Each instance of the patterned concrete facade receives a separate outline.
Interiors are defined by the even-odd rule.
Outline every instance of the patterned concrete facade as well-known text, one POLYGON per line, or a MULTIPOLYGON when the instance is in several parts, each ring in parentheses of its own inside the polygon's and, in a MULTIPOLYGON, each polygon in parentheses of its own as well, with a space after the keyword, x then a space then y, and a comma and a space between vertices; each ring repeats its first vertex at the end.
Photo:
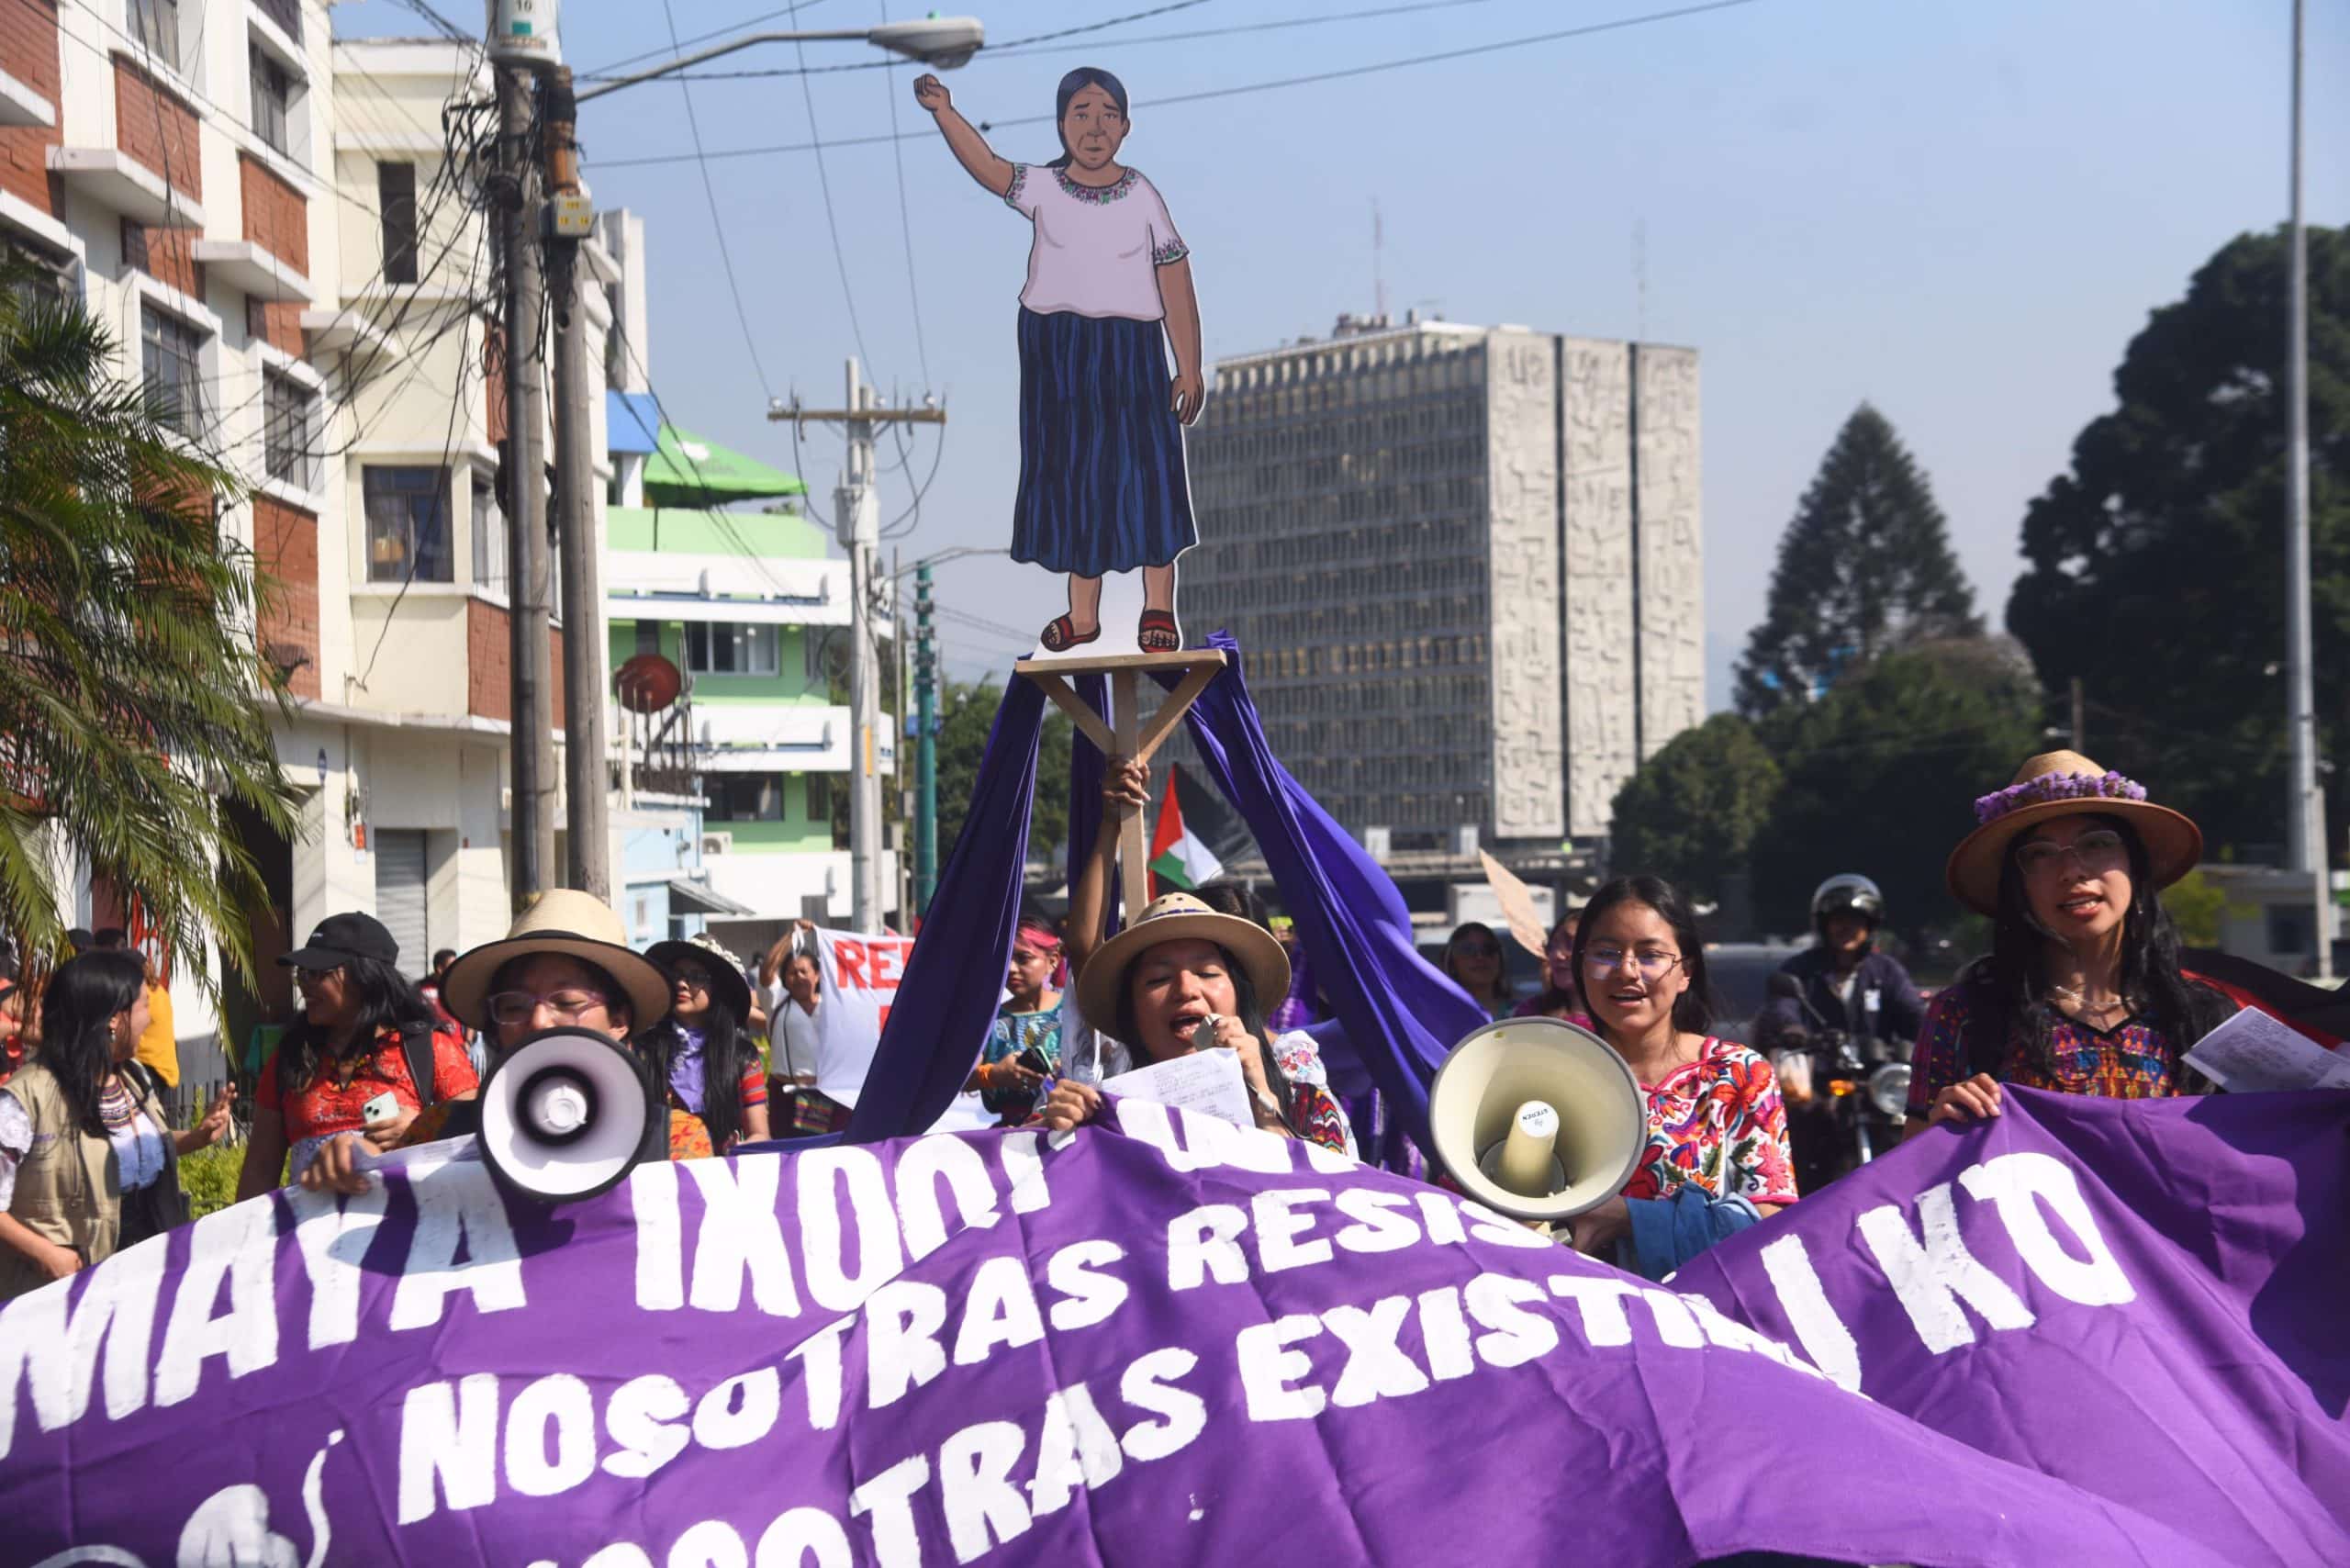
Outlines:
POLYGON ((1484 843, 1590 839, 1606 833, 1614 794, 1642 757, 1704 716, 1702 496, 1697 353, 1441 322, 1359 326, 1342 318, 1338 335, 1223 361, 1189 460, 1203 543, 1182 559, 1182 607, 1188 628, 1232 630, 1248 655, 1249 681, 1276 755, 1350 829, 1389 828, 1396 847, 1451 844, 1456 828, 1474 826, 1484 843))

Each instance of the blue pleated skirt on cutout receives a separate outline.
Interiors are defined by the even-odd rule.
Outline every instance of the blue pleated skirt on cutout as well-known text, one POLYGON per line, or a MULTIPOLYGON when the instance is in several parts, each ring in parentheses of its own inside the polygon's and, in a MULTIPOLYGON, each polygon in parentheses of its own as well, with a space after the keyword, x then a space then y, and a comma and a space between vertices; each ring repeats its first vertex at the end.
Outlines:
POLYGON ((1060 313, 1039 314, 1022 308, 1017 324, 1021 371, 1021 467, 1011 556, 1058 572, 1090 577, 1170 564, 1198 540, 1189 496, 1181 426, 1171 408, 1170 377, 1160 321, 1060 313))

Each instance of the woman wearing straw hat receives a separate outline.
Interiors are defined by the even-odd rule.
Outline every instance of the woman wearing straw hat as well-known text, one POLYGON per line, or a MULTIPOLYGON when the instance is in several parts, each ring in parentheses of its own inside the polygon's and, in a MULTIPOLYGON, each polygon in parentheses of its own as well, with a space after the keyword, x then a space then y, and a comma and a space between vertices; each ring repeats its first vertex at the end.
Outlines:
POLYGON ((2029 758, 2009 786, 1975 801, 1977 825, 1950 857, 1945 877, 1955 898, 1995 922, 1994 948, 1929 1007, 1913 1061, 1908 1129, 1999 1115, 2002 1083, 2121 1099, 2195 1092, 2183 1055, 2235 1007, 2221 992, 2181 974, 2176 932, 2156 894, 2193 868, 2201 852, 2201 832, 2182 813, 2151 802, 2143 787, 2069 750, 2029 758))
MULTIPOLYGON (((623 923, 610 906, 581 890, 558 889, 546 891, 516 919, 505 938, 473 948, 452 962, 442 978, 442 1002, 454 1016, 483 1028, 494 1059, 536 1033, 557 1027, 580 1027, 625 1042, 636 1030, 661 1024, 671 1009, 672 980, 655 965, 626 946, 623 923)), ((354 1193, 366 1190, 367 1179, 358 1168, 358 1137, 351 1134, 330 1141, 301 1176, 305 1188, 354 1193)), ((415 1118, 400 1140, 403 1146, 478 1133, 481 1106, 468 1099, 428 1110, 415 1118)), ((666 1145, 649 1138, 643 1158, 662 1159, 666 1145)))
MULTIPOLYGON (((1354 1154, 1353 1136, 1310 1038, 1300 1033, 1271 1036, 1264 1024, 1266 1001, 1287 995, 1291 969, 1281 945, 1269 932, 1246 920, 1215 913, 1191 893, 1170 892, 1151 902, 1130 926, 1090 953, 1078 978, 1077 997, 1081 1015, 1114 1039, 1102 1040, 1104 1075, 1215 1046, 1233 1049, 1239 1059, 1259 1128, 1354 1154)), ((1096 1087, 1064 1079, 1052 1089, 1042 1119, 1054 1132, 1072 1128, 1096 1116, 1103 1101, 1096 1087)))
POLYGON ((671 1112, 681 1113, 693 1127, 673 1125, 673 1133, 699 1131, 700 1153, 725 1153, 734 1143, 765 1141, 769 1136, 767 1080, 747 1024, 753 995, 740 963, 716 939, 706 935, 653 944, 644 956, 672 977, 671 1017, 641 1037, 666 1085, 671 1112))

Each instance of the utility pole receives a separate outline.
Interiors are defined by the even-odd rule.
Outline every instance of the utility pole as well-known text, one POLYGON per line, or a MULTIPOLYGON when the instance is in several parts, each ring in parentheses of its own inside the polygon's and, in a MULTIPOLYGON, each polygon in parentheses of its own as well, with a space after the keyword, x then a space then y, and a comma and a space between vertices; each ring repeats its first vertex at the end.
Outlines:
POLYGON ((509 622, 510 890, 517 912, 548 886, 554 870, 554 765, 549 672, 548 555, 542 438, 546 414, 536 339, 544 301, 537 242, 539 203, 535 164, 528 141, 532 112, 532 73, 525 68, 498 67, 501 183, 510 180, 498 226, 506 264, 504 367, 507 397, 507 508, 509 622))
POLYGON ((2304 3, 2294 0, 2292 17, 2289 153, 2289 294, 2287 389, 2288 411, 2288 690, 2290 767, 2287 823, 2288 868, 2312 877, 2314 970, 2320 979, 2332 979, 2333 905, 2322 785, 2318 776, 2311 633, 2308 401, 2308 274, 2302 196, 2304 3))
POLYGON ((882 811, 878 766, 878 655, 873 642, 872 621, 877 588, 878 497, 874 488, 875 427, 884 423, 945 423, 945 410, 933 408, 881 409, 875 404, 871 388, 864 384, 857 360, 846 360, 845 408, 834 410, 802 409, 796 404, 769 409, 769 420, 839 422, 846 426, 847 452, 841 481, 835 490, 836 537, 849 556, 852 605, 850 655, 851 720, 851 852, 853 924, 859 932, 878 931, 881 913, 879 836, 882 811))
POLYGON ((925 562, 917 564, 914 637, 917 766, 914 859, 914 902, 916 913, 925 913, 934 890, 937 870, 935 747, 936 656, 933 623, 932 566, 925 562))
POLYGON ((590 379, 582 296, 581 240, 592 230, 593 209, 581 189, 576 136, 576 107, 570 69, 557 66, 541 77, 549 200, 546 209, 554 331, 556 539, 566 626, 564 645, 565 759, 565 775, 568 802, 566 884, 610 902, 611 892, 603 662, 603 610, 594 501, 593 399, 600 387, 590 379))
POLYGON ((2082 678, 2076 676, 2070 680, 2070 747, 2076 755, 2086 751, 2085 722, 2085 692, 2082 678))

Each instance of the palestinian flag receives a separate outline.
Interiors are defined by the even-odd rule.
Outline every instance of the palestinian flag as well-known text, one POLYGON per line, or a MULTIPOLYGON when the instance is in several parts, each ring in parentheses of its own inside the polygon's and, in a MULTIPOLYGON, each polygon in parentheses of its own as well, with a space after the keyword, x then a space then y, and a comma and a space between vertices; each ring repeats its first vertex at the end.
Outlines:
POLYGON ((1220 875, 1223 864, 1200 838, 1187 829, 1176 786, 1180 771, 1170 765, 1164 796, 1158 810, 1151 841, 1148 866, 1152 898, 1172 890, 1191 890, 1220 875))

